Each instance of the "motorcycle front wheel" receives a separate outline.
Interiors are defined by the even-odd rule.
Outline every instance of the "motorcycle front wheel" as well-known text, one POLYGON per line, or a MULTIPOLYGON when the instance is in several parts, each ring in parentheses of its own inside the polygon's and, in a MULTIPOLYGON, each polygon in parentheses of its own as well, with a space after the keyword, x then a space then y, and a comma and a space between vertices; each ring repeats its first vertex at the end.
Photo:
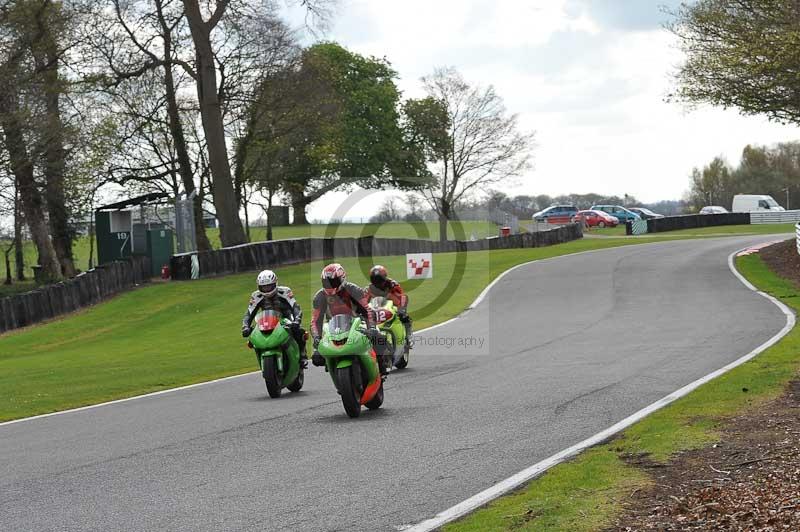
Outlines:
POLYGON ((384 400, 384 386, 382 382, 378 391, 375 395, 369 402, 365 403, 365 405, 368 409, 373 410, 380 408, 384 400))
POLYGON ((361 399, 360 380, 359 368, 355 365, 348 367, 336 369, 337 384, 345 411, 350 418, 355 418, 359 417, 361 410, 360 397, 361 399))
POLYGON ((286 387, 292 392, 298 392, 302 389, 304 382, 304 370, 301 368, 299 371, 298 375, 294 381, 286 387))
POLYGON ((282 389, 281 381, 279 376, 276 357, 273 356, 263 357, 262 364, 263 366, 262 373, 268 393, 271 398, 280 398, 282 389))

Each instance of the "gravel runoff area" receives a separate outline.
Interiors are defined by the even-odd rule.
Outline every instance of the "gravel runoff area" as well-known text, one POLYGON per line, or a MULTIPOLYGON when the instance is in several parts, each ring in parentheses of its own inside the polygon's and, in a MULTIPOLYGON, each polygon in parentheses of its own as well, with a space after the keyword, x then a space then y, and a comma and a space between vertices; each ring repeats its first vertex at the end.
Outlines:
MULTIPOLYGON (((650 487, 630 493, 625 513, 610 530, 705 530, 758 531, 800 530, 800 381, 794 381, 783 396, 759 409, 734 418, 724 424, 721 441, 708 448, 685 452, 667 464, 655 463, 642 456, 628 456, 629 463, 650 473, 653 483, 650 487)), ((760 252, 763 259, 772 270, 800 286, 800 258, 793 240, 767 247, 760 252)))

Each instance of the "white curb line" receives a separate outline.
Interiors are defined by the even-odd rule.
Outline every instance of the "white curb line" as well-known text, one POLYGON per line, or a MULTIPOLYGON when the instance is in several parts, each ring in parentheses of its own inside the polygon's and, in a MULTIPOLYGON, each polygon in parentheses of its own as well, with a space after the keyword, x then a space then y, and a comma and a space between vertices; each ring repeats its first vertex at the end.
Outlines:
MULTIPOLYGON (((768 299, 780 309, 786 317, 786 324, 781 331, 750 353, 723 367, 685 386, 648 406, 599 433, 552 456, 535 464, 425 521, 412 526, 400 528, 406 532, 430 532, 473 511, 529 481, 556 465, 605 440, 703 385, 753 358, 775 344, 794 328, 796 320, 794 312, 775 298, 759 290, 743 277, 735 266, 735 258, 740 250, 728 256, 728 266, 732 273, 749 289, 768 299)), ((481 294, 480 299, 486 294, 481 294)))

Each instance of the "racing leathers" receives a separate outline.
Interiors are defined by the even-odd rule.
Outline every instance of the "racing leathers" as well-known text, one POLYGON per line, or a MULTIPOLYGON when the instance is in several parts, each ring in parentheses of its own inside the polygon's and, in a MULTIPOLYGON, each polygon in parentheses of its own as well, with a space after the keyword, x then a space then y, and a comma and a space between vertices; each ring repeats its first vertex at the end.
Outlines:
POLYGON ((376 286, 374 282, 365 289, 370 299, 377 297, 383 297, 392 301, 397 309, 399 319, 404 325, 406 332, 406 343, 405 348, 407 352, 412 345, 412 321, 407 312, 408 302, 408 297, 403 290, 400 284, 392 279, 386 279, 383 287, 376 286))
POLYGON ((291 321, 290 332, 300 348, 301 359, 307 359, 305 333, 301 326, 303 313, 301 307, 297 302, 292 291, 289 287, 279 286, 274 295, 270 297, 257 290, 251 294, 250 301, 242 323, 242 335, 247 338, 252 330, 251 325, 257 313, 261 310, 273 310, 279 313, 282 317, 291 321))
MULTIPOLYGON (((385 347, 385 339, 376 330, 372 314, 368 311, 369 293, 352 282, 344 282, 337 293, 332 295, 326 293, 324 289, 320 289, 315 295, 313 302, 313 312, 311 322, 311 333, 315 350, 312 361, 316 366, 324 366, 324 359, 316 351, 322 336, 324 321, 336 315, 345 314, 361 317, 368 329, 367 333, 380 361, 385 347)), ((380 365, 382 374, 386 372, 385 364, 381 362, 380 365)))

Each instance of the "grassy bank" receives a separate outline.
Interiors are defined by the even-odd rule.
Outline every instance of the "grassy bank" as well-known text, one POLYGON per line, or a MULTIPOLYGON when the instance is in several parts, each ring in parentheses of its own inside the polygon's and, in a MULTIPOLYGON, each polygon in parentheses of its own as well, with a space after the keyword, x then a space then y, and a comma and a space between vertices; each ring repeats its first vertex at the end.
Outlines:
MULTIPOLYGON (((0 421, 71 408, 246 372, 254 370, 252 357, 239 335, 240 321, 250 293, 254 288, 254 273, 188 282, 160 283, 120 295, 104 303, 58 320, 0 336, 0 421)), ((464 310, 491 280, 511 266, 524 262, 577 252, 643 243, 632 239, 578 240, 564 245, 536 249, 504 250, 463 254, 466 258, 458 287, 448 286, 459 262, 456 254, 437 254, 434 279, 403 283, 409 292, 417 329, 452 318, 464 310)), ((324 264, 317 262, 279 270, 280 282, 293 288, 308 317, 313 293, 319 288, 319 272, 324 264)), ((371 265, 360 265, 357 259, 343 259, 351 281, 366 285, 365 269, 371 265)), ((380 260, 400 279, 404 278, 404 257, 385 257, 380 260)))
MULTIPOLYGON (((752 360, 700 388, 628 429, 611 442, 593 448, 571 461, 557 466, 512 495, 502 498, 460 521, 445 527, 446 531, 527 530, 548 530, 581 531, 602 530, 621 509, 621 505, 633 491, 654 480, 631 462, 633 457, 663 463, 680 451, 704 447, 719 439, 718 428, 725 420, 779 396, 800 368, 800 328, 796 328, 779 343, 752 360)), ((759 288, 771 294, 796 311, 800 311, 800 290, 772 273, 757 254, 738 259, 739 271, 759 288)))

